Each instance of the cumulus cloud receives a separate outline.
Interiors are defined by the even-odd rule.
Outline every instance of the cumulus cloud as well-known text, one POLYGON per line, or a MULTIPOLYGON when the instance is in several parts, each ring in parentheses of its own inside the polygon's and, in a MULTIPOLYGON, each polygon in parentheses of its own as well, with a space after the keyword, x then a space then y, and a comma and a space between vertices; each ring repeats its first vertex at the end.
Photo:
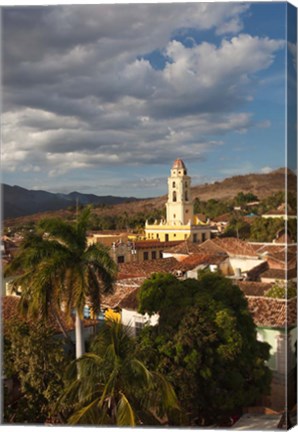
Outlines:
POLYGON ((231 132, 246 133, 252 126, 267 127, 269 122, 256 123, 251 113, 245 112, 247 101, 252 100, 259 72, 270 67, 278 50, 284 46, 281 41, 239 33, 243 27, 242 19, 249 8, 248 4, 213 3, 188 3, 184 4, 128 5, 96 5, 25 8, 6 8, 3 12, 3 99, 3 168, 7 170, 42 170, 54 177, 70 171, 103 166, 159 164, 172 161, 180 153, 186 159, 203 160, 209 151, 224 144, 224 136, 231 132), (211 30, 223 38, 220 43, 194 42, 187 47, 174 36, 186 29, 211 30), (156 67, 153 61, 155 50, 163 57, 164 67, 156 67))

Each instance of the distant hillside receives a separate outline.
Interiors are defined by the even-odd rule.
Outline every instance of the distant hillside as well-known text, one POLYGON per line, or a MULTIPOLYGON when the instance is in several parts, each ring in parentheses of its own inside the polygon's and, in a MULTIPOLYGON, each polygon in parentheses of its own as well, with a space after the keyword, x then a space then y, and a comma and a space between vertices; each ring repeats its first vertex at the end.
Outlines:
POLYGON ((17 186, 11 186, 4 184, 2 185, 3 207, 3 215, 4 219, 24 216, 47 211, 54 211, 67 208, 76 205, 77 200, 81 205, 93 204, 97 205, 102 204, 113 205, 130 201, 135 201, 138 199, 131 197, 97 196, 92 194, 84 194, 77 192, 73 192, 69 194, 57 194, 39 190, 30 190, 17 186))
MULTIPOLYGON (((192 199, 198 198, 202 201, 207 201, 210 199, 232 199, 240 192, 246 193, 251 192, 260 199, 266 198, 276 192, 285 190, 285 170, 281 168, 268 174, 251 174, 240 176, 236 176, 210 184, 199 185, 192 187, 192 199)), ((64 202, 60 209, 64 209, 74 204, 78 193, 80 197, 80 203, 85 204, 89 203, 87 197, 95 197, 101 200, 106 199, 107 208, 95 208, 94 212, 101 215, 120 215, 124 213, 133 214, 140 212, 149 212, 154 209, 163 209, 167 199, 166 195, 155 198, 140 200, 133 198, 103 197, 97 197, 94 195, 87 195, 74 192, 71 194, 63 196, 64 202), (70 197, 66 205, 65 197, 70 197), (83 201, 86 197, 86 202, 83 201), (119 200, 117 204, 116 200, 119 200)), ((20 205, 20 199, 10 193, 6 198, 4 190, 4 206, 8 210, 11 203, 12 209, 22 208, 20 205)), ((5 224, 9 224, 22 223, 31 220, 37 220, 45 214, 34 214, 36 215, 19 218, 14 220, 10 219, 5 221, 5 224)), ((295 193, 296 189, 297 177, 293 172, 289 171, 287 173, 288 190, 295 193)), ((66 210, 61 210, 55 214, 64 217, 70 217, 73 212, 66 210)), ((52 194, 40 191, 41 194, 48 194, 61 200, 61 195, 52 194)), ((34 204, 34 200, 31 207, 33 213, 34 204)), ((52 216, 51 212, 47 212, 47 216, 52 216)), ((37 201, 34 208, 38 208, 37 201)), ((58 205, 57 201, 51 204, 58 205)), ((31 193, 37 191, 26 191, 31 193)), ((10 189, 5 190, 10 191, 10 189)))

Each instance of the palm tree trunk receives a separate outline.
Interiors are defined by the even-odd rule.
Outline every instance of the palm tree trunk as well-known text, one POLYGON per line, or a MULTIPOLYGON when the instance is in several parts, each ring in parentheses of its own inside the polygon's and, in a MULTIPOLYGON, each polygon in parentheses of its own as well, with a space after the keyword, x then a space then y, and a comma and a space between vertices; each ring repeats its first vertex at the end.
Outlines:
POLYGON ((78 312, 76 309, 75 329, 76 349, 76 357, 77 359, 81 357, 85 352, 84 333, 84 329, 83 322, 80 317, 78 312))

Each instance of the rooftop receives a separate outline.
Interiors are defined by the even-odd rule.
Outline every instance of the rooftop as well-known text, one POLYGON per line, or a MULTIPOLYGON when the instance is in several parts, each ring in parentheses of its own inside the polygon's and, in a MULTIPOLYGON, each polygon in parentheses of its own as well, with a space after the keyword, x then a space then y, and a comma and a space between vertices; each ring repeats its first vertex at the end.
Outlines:
POLYGON ((124 263, 118 265, 118 277, 117 275, 118 280, 121 280, 134 277, 147 277, 156 272, 170 272, 174 270, 177 265, 177 260, 172 257, 167 258, 152 260, 145 261, 141 263, 124 263))

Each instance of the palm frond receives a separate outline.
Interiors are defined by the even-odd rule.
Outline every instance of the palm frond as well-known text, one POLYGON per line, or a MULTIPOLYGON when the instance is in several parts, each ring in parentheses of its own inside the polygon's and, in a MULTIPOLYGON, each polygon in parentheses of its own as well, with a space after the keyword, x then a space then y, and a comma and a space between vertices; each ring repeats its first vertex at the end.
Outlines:
POLYGON ((136 422, 134 410, 126 397, 124 393, 120 392, 120 399, 117 405, 116 416, 116 420, 117 426, 132 426, 130 427, 136 426, 136 422))

